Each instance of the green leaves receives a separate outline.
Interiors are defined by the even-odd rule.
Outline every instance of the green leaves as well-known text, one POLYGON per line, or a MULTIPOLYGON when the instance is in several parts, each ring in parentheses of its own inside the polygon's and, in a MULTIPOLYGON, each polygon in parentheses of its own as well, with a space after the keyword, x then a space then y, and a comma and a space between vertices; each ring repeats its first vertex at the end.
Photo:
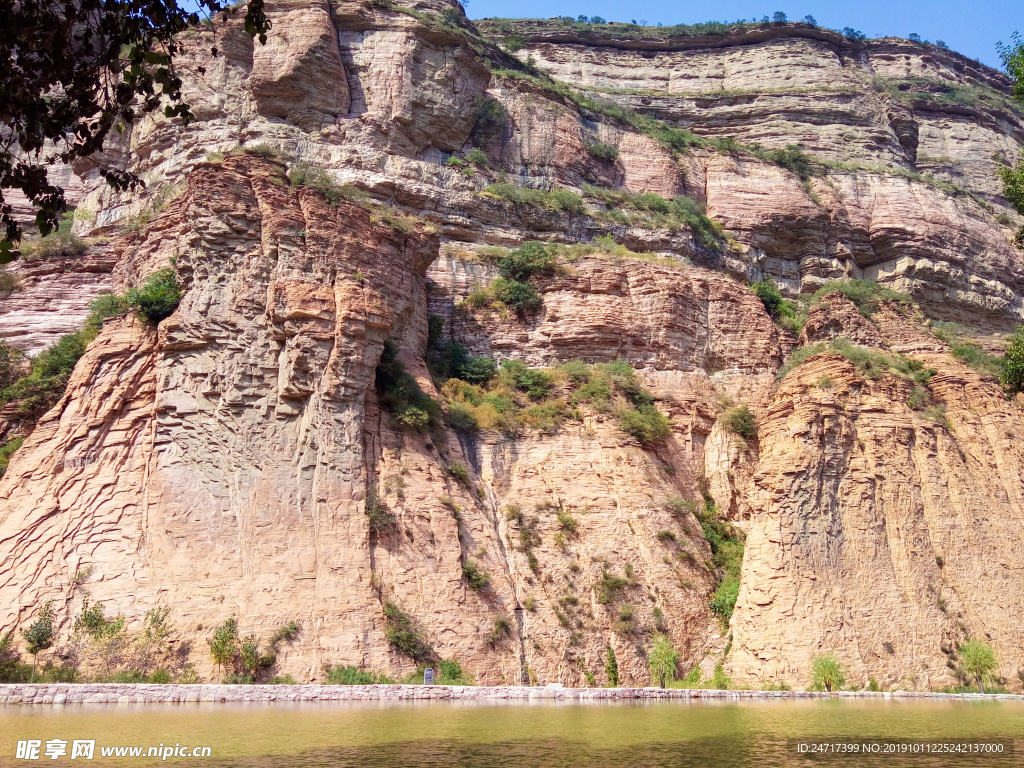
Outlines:
POLYGON ((40 652, 51 647, 54 639, 52 601, 48 601, 42 606, 38 618, 28 629, 23 631, 22 634, 27 643, 27 651, 34 656, 40 652))
POLYGON ((1007 73, 1013 80, 1012 95, 1024 106, 1024 41, 1019 33, 1015 32, 1011 37, 1011 44, 1005 45, 1000 42, 996 47, 1007 73))
MULTIPOLYGON (((0 263, 8 263, 18 257, 22 230, 4 196, 5 189, 21 190, 37 211, 36 225, 44 236, 57 226, 66 207, 63 188, 47 181, 46 166, 55 162, 69 163, 101 152, 110 129, 121 131, 139 115, 164 107, 164 115, 187 124, 196 118, 181 96, 182 82, 174 70, 174 61, 181 51, 178 35, 200 22, 198 14, 181 9, 175 0, 110 0, 106 2, 66 3, 22 2, 6 8, 0 31, 0 114, 14 141, 0 152, 0 221, 6 230, 0 244, 0 263), (110 73, 121 74, 112 84, 110 73)), ((271 24, 264 11, 264 0, 249 0, 245 18, 245 30, 264 44, 271 24)), ((142 184, 133 173, 103 166, 100 159, 100 172, 115 189, 126 190, 142 184)), ((222 13, 224 20, 236 11, 220 0, 199 0, 200 7, 210 14, 222 13)))

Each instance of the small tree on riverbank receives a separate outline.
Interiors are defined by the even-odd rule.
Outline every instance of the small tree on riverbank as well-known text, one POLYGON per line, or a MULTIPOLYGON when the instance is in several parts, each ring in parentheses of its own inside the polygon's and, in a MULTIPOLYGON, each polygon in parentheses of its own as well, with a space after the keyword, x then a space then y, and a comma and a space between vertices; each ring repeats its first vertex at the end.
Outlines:
POLYGON ((675 679, 675 672, 679 654, 674 648, 670 639, 667 635, 658 633, 655 638, 654 645, 648 657, 648 662, 652 684, 658 684, 661 688, 665 688, 667 683, 675 679))
POLYGON ((48 601, 43 605, 38 618, 28 629, 22 632, 27 644, 27 650, 33 657, 32 680, 35 680, 38 653, 49 648, 53 645, 54 636, 52 607, 53 601, 48 601))
POLYGON ((235 658, 239 651, 239 635, 237 621, 232 617, 214 631, 214 635, 209 641, 211 656, 218 669, 218 679, 222 679, 222 669, 224 665, 233 664, 235 658))
POLYGON ((812 662, 811 689, 816 690, 825 690, 829 692, 840 689, 846 683, 845 672, 841 663, 834 653, 812 656, 812 662))
POLYGON ((990 676, 997 666, 997 662, 993 648, 985 642, 976 639, 969 640, 961 646, 960 651, 962 661, 961 668, 965 677, 969 680, 977 681, 979 693, 984 693, 984 678, 990 676))

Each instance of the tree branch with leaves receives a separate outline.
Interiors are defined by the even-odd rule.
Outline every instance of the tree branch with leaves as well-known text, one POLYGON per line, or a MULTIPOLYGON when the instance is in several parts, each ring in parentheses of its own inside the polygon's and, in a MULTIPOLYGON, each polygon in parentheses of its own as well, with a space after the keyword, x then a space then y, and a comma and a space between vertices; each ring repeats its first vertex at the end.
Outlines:
MULTIPOLYGON (((16 259, 23 227, 15 220, 8 190, 21 190, 36 210, 35 224, 43 236, 56 229, 67 206, 63 189, 47 179, 47 166, 98 155, 112 129, 120 132, 142 116, 163 107, 163 114, 187 124, 196 117, 182 95, 182 81, 173 63, 183 50, 178 35, 201 22, 200 13, 180 8, 175 0, 0 0, 4 23, 0 25, 0 173, 0 224, 5 229, 0 245, 0 264, 16 259)), ((247 33, 264 44, 271 24, 264 10, 264 0, 247 0, 244 26, 247 33)), ((115 190, 128 190, 144 185, 135 173, 99 161, 100 173, 115 190)), ((198 8, 210 22, 217 16, 224 22, 238 10, 219 0, 197 0, 198 8)))

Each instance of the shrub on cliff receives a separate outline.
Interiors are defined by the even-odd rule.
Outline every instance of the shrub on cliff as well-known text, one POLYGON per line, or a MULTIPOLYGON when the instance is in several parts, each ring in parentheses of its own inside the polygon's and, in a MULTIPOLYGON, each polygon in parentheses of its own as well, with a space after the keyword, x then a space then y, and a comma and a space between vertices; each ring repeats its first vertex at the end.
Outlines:
MULTIPOLYGON (((1002 181, 1004 196, 1017 212, 1024 216, 1024 160, 1020 160, 1016 166, 1003 166, 998 170, 1002 181)), ((1024 226, 1021 226, 1014 238, 1014 244, 1019 248, 1024 248, 1024 226)))
POLYGON ((933 334, 939 339, 949 345, 951 354, 956 358, 981 373, 1000 378, 1003 373, 1006 359, 989 354, 983 350, 980 346, 964 336, 965 329, 957 323, 938 321, 932 321, 933 334))
POLYGON ((385 622, 385 636, 388 641, 395 649, 418 662, 431 662, 436 660, 436 655, 434 649, 424 638, 412 619, 395 604, 390 602, 385 602, 384 606, 385 622))
POLYGON ((709 493, 704 491, 704 506, 696 514, 704 536, 711 548, 718 584, 712 597, 711 608, 721 619, 727 626, 733 613, 739 590, 744 549, 742 534, 727 522, 721 519, 720 513, 709 493))
POLYGON ((704 206, 694 199, 681 195, 670 200, 651 192, 634 193, 624 189, 614 190, 585 184, 583 191, 586 196, 600 199, 607 209, 595 212, 595 217, 640 227, 678 229, 685 227, 690 229, 699 243, 709 249, 720 252, 722 246, 722 227, 707 217, 704 206))
POLYGON ((757 437, 757 423, 754 415, 746 405, 740 405, 725 412, 720 418, 724 427, 728 430, 747 439, 752 439, 757 437))
POLYGON ((23 245, 21 249, 22 256, 27 260, 40 259, 65 259, 76 258, 84 254, 88 248, 87 243, 72 233, 69 227, 66 231, 62 225, 61 229, 45 237, 34 243, 23 245))
POLYGON ((518 187, 512 184, 501 182, 489 186, 480 194, 485 197, 538 207, 553 211, 561 211, 577 213, 584 213, 582 198, 571 191, 556 187, 549 191, 523 187, 518 187))
POLYGON ((508 280, 525 282, 534 276, 553 273, 556 265, 556 248, 547 246, 543 243, 536 241, 528 241, 518 248, 510 251, 498 251, 487 256, 497 265, 500 276, 508 280))
POLYGON ((806 318, 799 315, 796 307, 790 302, 784 299, 773 281, 765 279, 751 285, 752 290, 762 302, 770 317, 781 326, 795 333, 799 333, 803 323, 806 318))
POLYGON ((614 145, 598 141, 585 144, 588 152, 594 157, 601 160, 613 162, 619 158, 619 149, 614 145))
POLYGON ((532 400, 539 400, 547 396, 553 386, 553 377, 549 374, 537 369, 528 368, 523 362, 514 360, 504 360, 501 365, 499 376, 508 383, 524 393, 532 400))
POLYGON ((1008 394, 1012 395, 1024 391, 1024 326, 1018 326, 1016 332, 1010 337, 1005 356, 1005 363, 1000 376, 1001 383, 1008 394))
POLYGON ((841 294, 851 301, 865 317, 870 317, 879 310, 882 302, 893 302, 903 304, 912 304, 911 298, 905 294, 885 287, 871 280, 859 279, 829 281, 813 294, 810 301, 810 307, 816 305, 826 296, 837 293, 841 294))
POLYGON ((1010 44, 997 43, 997 49, 1006 72, 1013 81, 1012 95, 1024 107, 1024 40, 1019 33, 1015 33, 1011 37, 1010 44))
POLYGON ((382 533, 390 529, 394 525, 396 517, 391 513, 383 499, 380 497, 376 488, 372 488, 368 490, 365 502, 365 513, 368 519, 370 530, 377 533, 382 533))
POLYGON ((135 311, 139 318, 154 326, 174 313, 182 298, 182 292, 177 281, 176 271, 172 268, 166 268, 149 275, 141 288, 128 290, 122 300, 124 306, 135 311))
POLYGON ((437 403, 422 391, 415 379, 406 371, 404 366, 398 359, 398 346, 389 338, 385 343, 375 374, 375 385, 382 405, 392 411, 397 422, 402 425, 414 428, 422 432, 438 422, 440 409, 437 403))
POLYGON ((654 405, 642 405, 634 408, 624 408, 619 413, 619 425, 622 430, 637 439, 642 444, 646 445, 668 437, 671 433, 671 421, 658 411, 654 405))
POLYGON ((489 576, 485 570, 481 568, 471 561, 467 560, 462 563, 462 573, 466 578, 469 586, 473 591, 478 592, 482 591, 489 585, 490 581, 489 576))
POLYGON ((325 169, 313 166, 308 161, 300 161, 288 173, 288 179, 292 186, 303 186, 315 189, 323 195, 327 203, 332 206, 337 206, 344 200, 361 203, 367 198, 366 194, 351 185, 343 185, 336 182, 325 169))
POLYGON ((0 477, 3 477, 6 471, 13 454, 21 447, 24 442, 24 437, 15 437, 4 444, 0 449, 0 477))

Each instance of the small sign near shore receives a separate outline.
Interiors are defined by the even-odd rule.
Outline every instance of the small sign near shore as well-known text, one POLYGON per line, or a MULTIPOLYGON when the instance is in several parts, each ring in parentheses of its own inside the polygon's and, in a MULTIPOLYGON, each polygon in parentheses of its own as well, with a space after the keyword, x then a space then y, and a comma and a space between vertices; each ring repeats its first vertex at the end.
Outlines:
POLYGON ((434 672, 433 668, 427 667, 424 672, 424 685, 433 685, 434 679, 434 672))

